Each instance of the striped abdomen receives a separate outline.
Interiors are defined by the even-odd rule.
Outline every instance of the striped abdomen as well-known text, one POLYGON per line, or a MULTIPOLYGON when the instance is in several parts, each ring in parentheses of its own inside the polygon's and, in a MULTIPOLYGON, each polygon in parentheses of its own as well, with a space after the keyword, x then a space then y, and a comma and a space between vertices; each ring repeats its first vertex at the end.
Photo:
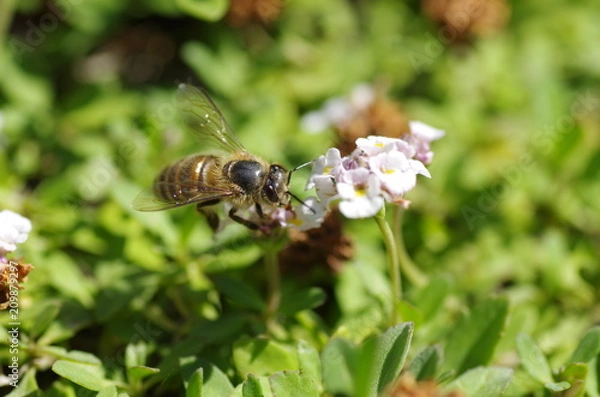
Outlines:
POLYGON ((154 186, 155 192, 159 198, 183 205, 192 199, 204 194, 210 194, 209 189, 214 186, 218 186, 222 167, 219 158, 215 156, 194 155, 176 162, 164 168, 157 178, 154 186))

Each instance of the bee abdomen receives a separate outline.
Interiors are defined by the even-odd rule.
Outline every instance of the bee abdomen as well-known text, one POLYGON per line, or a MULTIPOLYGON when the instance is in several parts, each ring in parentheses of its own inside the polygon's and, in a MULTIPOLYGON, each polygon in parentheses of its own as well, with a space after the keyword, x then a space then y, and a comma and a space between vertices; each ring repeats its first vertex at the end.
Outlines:
POLYGON ((175 202, 182 205, 187 203, 191 199, 202 193, 201 186, 212 185, 215 183, 215 174, 214 169, 219 167, 219 159, 215 156, 195 155, 176 162, 164 168, 157 178, 155 185, 156 193, 162 199, 175 202))

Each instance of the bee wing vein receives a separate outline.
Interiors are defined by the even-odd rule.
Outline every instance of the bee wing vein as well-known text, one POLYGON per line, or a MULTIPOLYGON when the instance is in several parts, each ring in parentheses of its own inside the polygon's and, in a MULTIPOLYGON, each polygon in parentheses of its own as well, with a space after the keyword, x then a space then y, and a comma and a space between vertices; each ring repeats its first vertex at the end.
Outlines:
POLYGON ((218 148, 230 153, 235 152, 245 152, 246 150, 234 133, 224 117, 210 97, 202 90, 190 85, 184 84, 179 86, 178 95, 178 99, 179 109, 184 123, 191 132, 203 143, 211 143, 218 148))

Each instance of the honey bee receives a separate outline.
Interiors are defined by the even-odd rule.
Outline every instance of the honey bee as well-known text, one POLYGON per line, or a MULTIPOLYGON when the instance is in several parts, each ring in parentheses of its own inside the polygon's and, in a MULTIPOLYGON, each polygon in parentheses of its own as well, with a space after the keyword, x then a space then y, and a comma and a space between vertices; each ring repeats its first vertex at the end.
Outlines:
POLYGON ((141 192, 134 200, 132 204, 133 209, 140 211, 159 211, 196 203, 198 210, 206 215, 209 224, 215 231, 219 224, 219 218, 211 207, 220 203, 229 203, 230 207, 228 215, 231 219, 251 229, 259 229, 260 225, 240 216, 239 212, 254 206, 259 217, 264 220, 263 206, 271 207, 286 206, 289 202, 289 197, 297 198, 289 192, 288 188, 292 172, 277 164, 270 164, 264 160, 249 153, 240 142, 215 104, 205 92, 188 84, 181 84, 177 92, 177 105, 185 126, 196 135, 202 144, 208 148, 217 149, 222 153, 192 155, 175 162, 165 167, 155 180, 152 187, 141 192))

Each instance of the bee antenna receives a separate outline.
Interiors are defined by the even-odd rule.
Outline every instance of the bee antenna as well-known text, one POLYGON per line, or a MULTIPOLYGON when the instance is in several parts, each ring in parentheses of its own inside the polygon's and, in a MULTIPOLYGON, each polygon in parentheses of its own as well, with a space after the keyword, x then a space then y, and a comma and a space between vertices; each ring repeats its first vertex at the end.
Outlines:
POLYGON ((311 161, 304 163, 296 167, 289 171, 288 176, 288 178, 287 182, 289 186, 289 184, 293 173, 298 170, 313 163, 314 161, 315 160, 311 160, 311 161))
MULTIPOLYGON (((305 202, 295 195, 289 191, 286 193, 288 194, 294 199, 300 203, 305 207, 310 210, 311 214, 316 214, 316 212, 314 208, 313 208, 305 202)), ((289 171, 288 176, 287 184, 289 185, 291 180, 292 174, 296 171, 300 169, 313 163, 315 161, 313 160, 310 161, 302 164, 296 167, 289 171)))
POLYGON ((305 202, 298 197, 292 193, 288 191, 287 193, 294 199, 296 200, 309 210, 314 215, 316 215, 316 212, 314 208, 313 208, 305 202))

